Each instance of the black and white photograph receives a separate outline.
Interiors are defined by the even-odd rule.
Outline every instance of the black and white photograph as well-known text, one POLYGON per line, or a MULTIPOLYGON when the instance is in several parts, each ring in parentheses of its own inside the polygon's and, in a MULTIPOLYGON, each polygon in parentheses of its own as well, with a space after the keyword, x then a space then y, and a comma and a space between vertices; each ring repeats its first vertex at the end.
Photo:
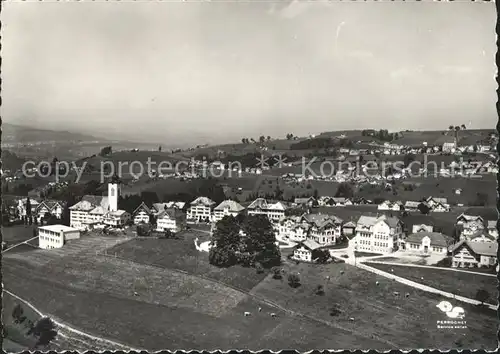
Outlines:
POLYGON ((129 351, 328 350, 494 350, 498 349, 498 144, 496 3, 488 1, 187 0, 136 0, 26 1, 2 0, 1 27, 1 206, 2 350, 7 353, 34 351, 129 351))

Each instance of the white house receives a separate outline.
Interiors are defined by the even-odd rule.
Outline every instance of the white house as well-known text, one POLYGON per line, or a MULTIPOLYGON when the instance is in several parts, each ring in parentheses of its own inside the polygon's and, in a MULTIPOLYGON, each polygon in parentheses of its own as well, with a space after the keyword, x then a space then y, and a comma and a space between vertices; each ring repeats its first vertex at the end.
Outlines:
POLYGON ((332 215, 318 214, 308 214, 302 216, 302 221, 310 225, 307 238, 313 240, 318 244, 322 246, 331 245, 335 245, 337 241, 341 236, 342 219, 332 215))
POLYGON ((313 251, 314 251, 320 248, 321 246, 314 241, 309 239, 298 244, 294 249, 292 258, 301 261, 312 262, 313 258, 313 251))
POLYGON ((426 255, 430 254, 441 255, 446 255, 449 247, 453 244, 453 238, 437 232, 418 232, 410 235, 405 239, 405 248, 406 252, 422 254, 426 255))
POLYGON ((85 195, 80 202, 77 203, 70 207, 70 226, 76 228, 83 230, 84 229, 88 229, 91 225, 102 222, 103 217, 106 211, 109 210, 109 204, 108 197, 102 196, 85 195))
POLYGON ((281 202, 271 203, 267 202, 265 198, 257 198, 247 207, 247 211, 248 215, 266 215, 270 221, 276 223, 285 216, 285 210, 288 208, 281 202))
POLYGON ((478 267, 493 267, 497 262, 497 256, 498 242, 472 242, 465 240, 463 240, 451 247, 450 251, 452 254, 452 267, 463 267, 467 268, 478 267))
POLYGON ((123 227, 131 220, 131 216, 130 213, 129 213, 124 210, 117 210, 111 211, 112 210, 109 211, 103 215, 103 221, 102 219, 103 224, 113 227, 123 227))
POLYGON ((241 213, 245 210, 245 208, 235 201, 231 200, 225 200, 215 207, 213 213, 213 221, 216 222, 220 221, 223 217, 228 216, 233 216, 235 217, 241 213))
POLYGON ((292 216, 281 219, 276 228, 277 230, 277 237, 283 239, 287 239, 294 242, 301 242, 306 240, 310 226, 307 222, 303 221, 301 216, 292 216))
POLYGON ((461 237, 467 238, 476 233, 484 229, 484 221, 481 216, 477 216, 467 215, 463 213, 457 217, 456 225, 462 225, 462 230, 461 237))
POLYGON ((397 217, 388 217, 384 215, 379 217, 361 216, 356 224, 355 236, 353 240, 358 250, 363 251, 379 253, 387 253, 392 252, 397 249, 399 240, 402 239, 403 233, 403 224, 397 217))
POLYGON ((499 234, 498 232, 497 225, 496 227, 497 221, 495 220, 488 220, 487 223, 487 228, 488 234, 492 236, 496 239, 498 239, 499 234))
POLYGON ((40 226, 38 229, 39 247, 43 249, 48 249, 59 248, 63 247, 67 240, 76 239, 80 239, 80 232, 78 229, 70 227, 63 225, 48 225, 46 226, 40 226))
POLYGON ((111 226, 119 227, 123 226, 129 221, 131 216, 128 212, 118 209, 118 200, 120 192, 120 183, 115 181, 108 183, 108 196, 99 196, 87 195, 83 197, 81 201, 70 207, 70 226, 81 230, 88 229, 97 224, 105 224, 111 226))
POLYGON ((377 206, 377 209, 380 210, 391 210, 391 202, 389 200, 385 200, 387 201, 384 201, 377 206))
POLYGON ((434 228, 432 225, 424 224, 416 224, 412 225, 412 234, 423 232, 432 233, 434 228))
POLYGON ((150 215, 152 215, 152 212, 150 208, 143 202, 134 210, 133 214, 133 220, 134 224, 149 223, 150 221, 150 215))
POLYGON ((417 211, 419 206, 421 202, 415 201, 406 201, 406 203, 404 205, 404 209, 407 211, 417 211))
POLYGON ((178 209, 171 208, 173 209, 166 209, 161 212, 157 215, 157 222, 156 231, 170 231, 174 233, 181 231, 185 228, 186 221, 186 217, 184 213, 178 209))
POLYGON ((204 221, 207 222, 211 221, 213 215, 212 213, 215 202, 208 198, 203 196, 197 198, 189 204, 190 206, 187 212, 187 220, 194 220, 198 222, 204 221))

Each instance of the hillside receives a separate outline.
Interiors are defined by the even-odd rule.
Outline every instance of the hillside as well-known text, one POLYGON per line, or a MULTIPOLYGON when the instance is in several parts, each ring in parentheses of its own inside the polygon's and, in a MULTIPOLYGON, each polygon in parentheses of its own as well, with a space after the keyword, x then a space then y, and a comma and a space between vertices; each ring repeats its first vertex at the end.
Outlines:
POLYGON ((23 144, 41 142, 59 142, 76 141, 74 142, 83 141, 106 141, 106 139, 84 134, 67 131, 59 131, 33 128, 25 126, 6 123, 2 123, 2 145, 12 143, 19 144, 23 144))

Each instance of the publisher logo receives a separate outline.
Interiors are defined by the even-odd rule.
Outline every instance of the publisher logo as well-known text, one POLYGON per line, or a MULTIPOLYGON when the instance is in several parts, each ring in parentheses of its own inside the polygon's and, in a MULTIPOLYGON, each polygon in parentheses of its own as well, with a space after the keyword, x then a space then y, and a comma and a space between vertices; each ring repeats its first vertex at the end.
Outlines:
POLYGON ((442 311, 445 315, 447 319, 443 320, 437 320, 437 329, 462 329, 467 328, 465 319, 465 310, 461 307, 454 307, 450 302, 446 301, 442 301, 435 306, 442 311))

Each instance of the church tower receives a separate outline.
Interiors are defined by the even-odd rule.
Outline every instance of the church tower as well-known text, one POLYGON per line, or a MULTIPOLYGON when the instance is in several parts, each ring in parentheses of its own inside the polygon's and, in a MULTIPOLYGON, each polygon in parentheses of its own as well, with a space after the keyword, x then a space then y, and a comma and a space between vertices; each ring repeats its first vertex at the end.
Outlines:
POLYGON ((108 191, 109 211, 113 212, 118 210, 118 200, 120 193, 120 181, 117 179, 113 178, 108 184, 108 191))

